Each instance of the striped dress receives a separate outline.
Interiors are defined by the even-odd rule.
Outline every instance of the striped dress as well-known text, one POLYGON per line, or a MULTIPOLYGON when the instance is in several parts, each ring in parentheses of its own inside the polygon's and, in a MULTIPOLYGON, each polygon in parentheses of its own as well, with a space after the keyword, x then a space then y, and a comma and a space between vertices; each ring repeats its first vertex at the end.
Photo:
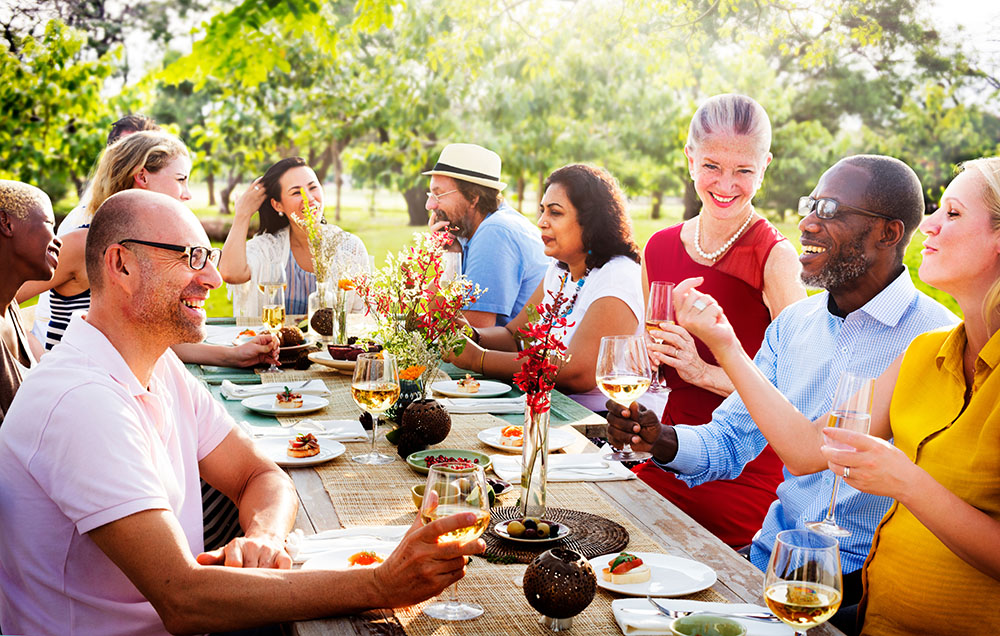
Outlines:
POLYGON ((77 312, 85 312, 89 309, 91 295, 89 289, 71 296, 65 296, 52 289, 50 293, 50 316, 44 344, 46 350, 50 350, 61 341, 72 315, 77 312))

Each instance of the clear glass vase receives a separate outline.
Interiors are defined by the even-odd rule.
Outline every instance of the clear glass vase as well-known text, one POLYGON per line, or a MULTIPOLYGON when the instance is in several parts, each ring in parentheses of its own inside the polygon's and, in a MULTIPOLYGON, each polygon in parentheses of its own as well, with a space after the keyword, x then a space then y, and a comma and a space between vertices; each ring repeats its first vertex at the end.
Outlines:
POLYGON ((318 343, 327 344, 332 344, 336 342, 339 325, 335 308, 337 300, 337 286, 335 282, 317 280, 317 289, 308 296, 308 329, 318 343))
POLYGON ((335 300, 334 309, 336 325, 336 344, 347 344, 347 291, 338 286, 335 292, 335 300))
MULTIPOLYGON (((519 504, 521 517, 530 517, 543 518, 546 510, 548 440, 550 417, 550 411, 547 407, 544 411, 533 409, 530 405, 526 408, 523 434, 522 457, 521 490, 519 504)), ((548 399, 543 402, 548 405, 548 399)))

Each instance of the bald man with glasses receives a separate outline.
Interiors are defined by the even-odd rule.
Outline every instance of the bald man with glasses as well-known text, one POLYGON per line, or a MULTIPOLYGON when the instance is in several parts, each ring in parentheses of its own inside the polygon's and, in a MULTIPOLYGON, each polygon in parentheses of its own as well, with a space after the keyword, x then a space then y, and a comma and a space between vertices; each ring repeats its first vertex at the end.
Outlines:
POLYGON ((464 575, 465 556, 483 551, 483 541, 438 544, 439 535, 473 524, 473 514, 458 514, 423 526, 418 519, 395 551, 378 567, 339 571, 293 570, 283 543, 296 515, 297 499, 291 480, 242 433, 222 406, 185 369, 170 347, 175 343, 200 341, 204 335, 204 299, 222 282, 216 266, 219 258, 193 213, 170 197, 141 190, 126 190, 107 199, 96 214, 87 238, 86 257, 93 298, 88 315, 73 317, 61 345, 49 352, 22 385, 0 432, 0 626, 4 633, 57 634, 149 634, 218 632, 370 609, 409 606, 434 596, 464 575), (204 553, 199 476, 236 501, 245 537, 235 539, 220 550, 204 553))

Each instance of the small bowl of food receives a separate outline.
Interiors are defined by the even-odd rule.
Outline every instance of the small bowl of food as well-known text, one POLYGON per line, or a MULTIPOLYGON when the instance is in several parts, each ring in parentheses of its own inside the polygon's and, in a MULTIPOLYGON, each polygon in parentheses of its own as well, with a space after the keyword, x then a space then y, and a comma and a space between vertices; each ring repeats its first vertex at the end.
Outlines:
MULTIPOLYGON (((412 486, 411 491, 411 498, 415 506, 418 510, 421 508, 423 499, 425 492, 425 482, 412 486)), ((450 498, 457 498, 460 492, 458 483, 450 483, 448 489, 449 497, 443 498, 446 500, 450 498)), ((441 494, 441 489, 436 489, 439 494, 441 494)), ((443 488, 445 484, 441 484, 441 488, 443 488)))
POLYGON ((734 619, 723 616, 708 614, 694 614, 675 619, 671 624, 671 633, 675 636, 745 636, 747 632, 746 627, 734 619))

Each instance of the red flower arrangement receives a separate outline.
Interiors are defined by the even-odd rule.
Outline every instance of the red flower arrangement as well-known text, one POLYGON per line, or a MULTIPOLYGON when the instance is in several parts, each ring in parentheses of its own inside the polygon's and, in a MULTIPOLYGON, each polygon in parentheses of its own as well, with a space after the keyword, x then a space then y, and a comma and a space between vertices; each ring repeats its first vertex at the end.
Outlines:
POLYGON ((563 277, 559 288, 554 292, 548 292, 552 299, 552 303, 539 303, 536 308, 537 317, 519 330, 524 341, 531 343, 516 355, 517 360, 523 359, 521 370, 513 376, 514 381, 520 389, 526 393, 526 404, 533 412, 544 413, 550 409, 550 393, 554 388, 556 375, 561 367, 553 361, 565 362, 568 358, 566 345, 562 341, 563 330, 573 324, 567 321, 567 305, 572 305, 571 300, 563 293, 567 277, 563 277))

